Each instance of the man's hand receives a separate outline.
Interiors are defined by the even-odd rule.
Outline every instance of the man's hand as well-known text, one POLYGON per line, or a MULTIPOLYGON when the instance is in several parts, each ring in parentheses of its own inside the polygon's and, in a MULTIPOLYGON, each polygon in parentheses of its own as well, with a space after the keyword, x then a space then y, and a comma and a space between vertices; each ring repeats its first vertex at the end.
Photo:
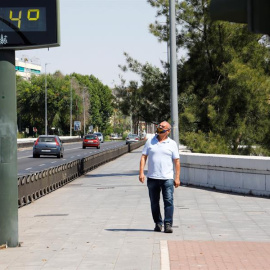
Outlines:
POLYGON ((144 183, 145 179, 145 175, 144 174, 140 174, 139 177, 139 181, 142 183, 144 183))
POLYGON ((147 157, 147 155, 142 155, 141 157, 140 164, 139 177, 139 181, 142 183, 144 183, 145 180, 144 169, 146 163, 147 157))
POLYGON ((175 188, 178 188, 180 185, 180 179, 179 178, 175 178, 174 180, 174 184, 175 188))

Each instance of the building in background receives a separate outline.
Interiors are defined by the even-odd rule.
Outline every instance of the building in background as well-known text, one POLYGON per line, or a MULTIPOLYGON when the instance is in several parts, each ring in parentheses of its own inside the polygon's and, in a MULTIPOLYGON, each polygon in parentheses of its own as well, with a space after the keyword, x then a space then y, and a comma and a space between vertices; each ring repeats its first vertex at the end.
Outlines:
POLYGON ((32 75, 37 75, 38 77, 41 73, 42 68, 40 62, 38 58, 35 58, 31 59, 26 56, 24 56, 20 58, 16 58, 15 65, 16 75, 18 75, 22 77, 27 80, 30 80, 32 75))

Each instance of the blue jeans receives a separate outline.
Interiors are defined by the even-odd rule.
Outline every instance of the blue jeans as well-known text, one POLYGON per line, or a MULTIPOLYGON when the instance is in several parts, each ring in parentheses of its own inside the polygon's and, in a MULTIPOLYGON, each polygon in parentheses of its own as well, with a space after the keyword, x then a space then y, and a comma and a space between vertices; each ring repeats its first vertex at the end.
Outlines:
POLYGON ((164 206, 164 224, 168 223, 173 224, 173 217, 174 207, 173 200, 174 184, 174 180, 172 179, 163 180, 147 178, 147 184, 149 192, 149 195, 151 203, 151 209, 154 222, 158 224, 162 224, 163 223, 162 218, 160 211, 160 192, 162 191, 164 206))

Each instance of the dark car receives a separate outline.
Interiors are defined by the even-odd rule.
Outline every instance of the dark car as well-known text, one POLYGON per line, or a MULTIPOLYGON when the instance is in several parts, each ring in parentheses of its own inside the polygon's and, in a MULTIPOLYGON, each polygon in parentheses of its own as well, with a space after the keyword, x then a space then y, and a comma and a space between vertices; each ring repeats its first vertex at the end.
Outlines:
POLYGON ((82 146, 83 150, 84 149, 87 147, 96 147, 98 150, 100 147, 100 142, 98 136, 93 134, 89 134, 89 135, 84 136, 82 146))
POLYGON ((33 148, 33 158, 39 158, 41 154, 42 155, 53 155, 58 157, 59 158, 63 157, 64 152, 64 148, 63 143, 57 135, 40 135, 35 142, 33 148))
POLYGON ((126 138, 126 144, 133 143, 134 142, 138 142, 140 140, 138 135, 136 134, 129 134, 126 138))
POLYGON ((103 134, 100 132, 96 132, 92 134, 97 135, 101 143, 105 142, 104 141, 103 134))

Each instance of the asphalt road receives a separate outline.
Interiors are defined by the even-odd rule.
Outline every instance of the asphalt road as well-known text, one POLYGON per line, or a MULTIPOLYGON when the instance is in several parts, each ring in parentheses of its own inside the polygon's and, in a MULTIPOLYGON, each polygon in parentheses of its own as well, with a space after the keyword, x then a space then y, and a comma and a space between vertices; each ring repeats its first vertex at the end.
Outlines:
POLYGON ((18 149, 17 155, 18 163, 18 176, 31 174, 35 172, 39 172, 46 169, 70 162, 74 160, 81 159, 84 157, 96 154, 103 151, 108 151, 106 150, 117 148, 121 146, 125 145, 125 141, 113 141, 109 142, 105 142, 100 144, 100 150, 93 147, 84 149, 82 149, 82 142, 70 143, 65 143, 64 146, 65 150, 64 151, 64 157, 60 159, 54 156, 42 156, 39 158, 33 158, 32 148, 22 148, 18 149))

